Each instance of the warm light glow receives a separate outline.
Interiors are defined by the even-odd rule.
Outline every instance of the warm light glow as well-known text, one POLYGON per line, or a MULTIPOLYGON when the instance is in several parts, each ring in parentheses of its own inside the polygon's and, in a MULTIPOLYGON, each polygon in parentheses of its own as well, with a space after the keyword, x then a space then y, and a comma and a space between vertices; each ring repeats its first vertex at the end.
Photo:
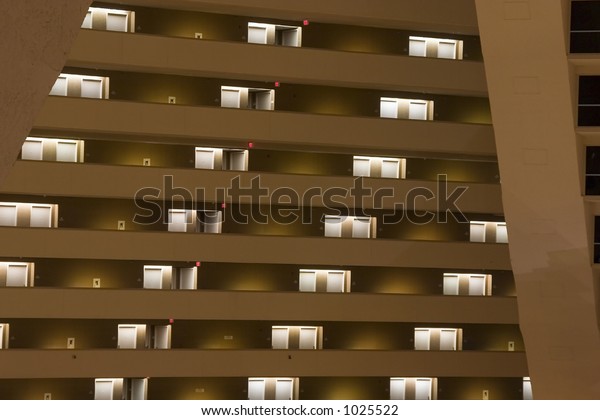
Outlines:
POLYGON ((126 10, 115 9, 107 8, 89 7, 88 10, 91 11, 103 11, 109 13, 126 14, 130 12, 126 10))
POLYGON ((248 380, 264 380, 271 379, 288 380, 295 380, 299 378, 289 377, 249 377, 248 380))
POLYGON ((103 81, 107 78, 101 76, 84 75, 78 74, 64 73, 60 73, 59 78, 62 77, 79 77, 88 79, 92 80, 103 81))
POLYGON ((300 325, 275 325, 271 327, 274 328, 321 328, 318 326, 300 325))

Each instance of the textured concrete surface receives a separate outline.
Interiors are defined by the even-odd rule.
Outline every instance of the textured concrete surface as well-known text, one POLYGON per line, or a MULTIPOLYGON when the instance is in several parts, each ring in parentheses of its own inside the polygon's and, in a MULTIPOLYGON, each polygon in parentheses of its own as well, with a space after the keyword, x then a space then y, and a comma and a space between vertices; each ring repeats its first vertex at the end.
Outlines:
POLYGON ((600 399, 600 342, 595 291, 598 280, 592 269, 591 247, 593 227, 591 214, 584 201, 581 190, 582 154, 576 135, 573 106, 576 101, 576 90, 570 82, 578 80, 571 74, 572 67, 568 61, 567 28, 570 2, 566 0, 531 0, 527 1, 477 0, 477 9, 495 131, 505 214, 508 228, 510 254, 518 297, 520 326, 526 346, 528 364, 534 399, 600 399))
POLYGON ((20 148, 59 73, 63 67, 72 44, 76 37, 86 11, 91 4, 91 0, 0 0, 0 10, 2 33, 0 40, 0 133, 0 186, 19 153, 20 148))

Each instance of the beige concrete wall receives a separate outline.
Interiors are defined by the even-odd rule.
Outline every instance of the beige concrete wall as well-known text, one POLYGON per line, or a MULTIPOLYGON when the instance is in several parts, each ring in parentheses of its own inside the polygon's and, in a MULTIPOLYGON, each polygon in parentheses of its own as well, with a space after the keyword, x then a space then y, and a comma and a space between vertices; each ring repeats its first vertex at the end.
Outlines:
POLYGON ((426 91, 430 93, 486 97, 487 91, 483 62, 452 60, 422 60, 409 57, 372 54, 357 54, 306 48, 271 48, 254 44, 159 37, 150 35, 96 31, 81 31, 69 55, 67 65, 75 67, 101 68, 105 70, 137 71, 261 81, 270 80, 286 83, 299 83, 351 87, 366 87, 373 89, 426 91), (453 83, 448 84, 448 77, 451 73, 453 83))
POLYGON ((269 17, 299 21, 306 19, 331 23, 352 24, 359 22, 365 26, 410 29, 426 31, 439 31, 451 33, 478 34, 477 19, 472 0, 455 0, 451 2, 441 0, 413 3, 402 2, 392 3, 385 0, 376 0, 365 3, 359 0, 337 0, 324 2, 313 0, 294 3, 282 3, 275 0, 253 0, 249 1, 239 0, 171 0, 167 5, 161 0, 129 0, 128 4, 153 7, 166 7, 187 10, 199 10, 210 12, 269 17))
POLYGON ((195 144, 202 139, 216 139, 233 147, 244 147, 252 140, 257 148, 299 148, 315 150, 329 150, 371 153, 377 153, 385 150, 396 155, 415 150, 424 155, 454 155, 495 156, 496 152, 492 126, 485 124, 468 124, 338 116, 317 115, 288 112, 227 109, 216 107, 196 107, 172 105, 55 97, 49 97, 36 120, 34 128, 49 134, 79 136, 115 136, 119 138, 169 141, 173 137, 180 144, 195 144))
POLYGON ((1 288, 0 295, 4 302, 2 313, 5 318, 44 318, 119 319, 180 319, 225 320, 318 321, 403 322, 435 322, 441 320, 447 323, 518 324, 518 319, 515 298, 426 296, 354 294, 283 292, 188 291, 124 290, 39 289, 1 288), (369 308, 368 311, 345 312, 346 307, 369 308), (28 306, 21 304, 26 298, 28 306))
POLYGON ((336 376, 344 377, 351 376, 438 376, 461 377, 517 377, 528 376, 525 354, 521 352, 468 352, 384 351, 345 351, 341 350, 319 351, 285 350, 281 351, 267 350, 240 350, 232 351, 186 350, 158 351, 148 350, 115 350, 44 350, 8 351, 0 352, 0 362, 5 367, 2 372, 2 378, 36 378, 41 375, 48 378, 121 377, 176 377, 307 376, 321 377, 336 376))
POLYGON ((379 239, 373 240, 312 237, 277 237, 253 235, 218 235, 154 232, 107 231, 78 229, 34 229, 0 228, 0 233, 4 239, 0 244, 0 255, 7 257, 35 257, 175 261, 192 261, 203 260, 217 262, 254 262, 296 264, 316 264, 327 265, 334 261, 339 265, 350 265, 396 267, 437 267, 449 269, 462 269, 474 267, 490 270, 496 269, 507 270, 511 268, 507 245, 460 242, 409 241, 379 239))
MULTIPOLYGON (((250 188, 254 178, 259 177, 261 188, 267 188, 270 195, 278 188, 284 187, 293 189, 299 196, 292 198, 292 205, 323 206, 323 196, 307 193, 318 186, 324 191, 331 188, 340 188, 347 192, 353 188, 355 180, 352 176, 338 177, 291 175, 266 173, 184 169, 169 169, 167 174, 164 168, 119 166, 46 162, 18 161, 5 184, 0 189, 1 193, 78 197, 115 198, 129 200, 133 200, 138 190, 147 186, 161 190, 160 197, 166 196, 165 184, 171 185, 171 181, 164 180, 166 176, 172 176, 172 187, 184 188, 195 197, 195 189, 203 187, 206 201, 213 201, 217 199, 217 189, 229 188, 235 178, 239 177, 239 183, 244 188, 250 188)), ((371 188, 373 192, 386 188, 394 195, 381 200, 381 208, 392 209, 395 203, 406 203, 406 208, 433 211, 438 211, 438 203, 436 199, 407 200, 410 190, 423 188, 432 192, 435 197, 445 195, 436 182, 426 181, 365 178, 363 184, 365 188, 371 188)), ((448 197, 455 189, 466 188, 456 204, 464 213, 479 213, 502 214, 502 207, 500 185, 465 183, 448 183, 446 188, 448 197)), ((375 201, 372 197, 364 199, 362 203, 351 198, 348 192, 348 197, 335 200, 351 207, 374 208, 375 201)), ((249 205, 252 196, 241 196, 239 202, 249 205)), ((263 202, 268 202, 268 198, 262 198, 263 202)))

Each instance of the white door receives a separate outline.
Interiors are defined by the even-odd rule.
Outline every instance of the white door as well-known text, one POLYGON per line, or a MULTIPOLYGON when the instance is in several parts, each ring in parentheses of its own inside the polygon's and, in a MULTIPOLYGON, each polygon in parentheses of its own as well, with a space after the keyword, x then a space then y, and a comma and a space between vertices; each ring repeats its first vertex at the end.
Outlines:
POLYGON ((370 234, 371 218, 369 217, 355 217, 353 221, 352 228, 352 238, 369 238, 370 234))
POLYGON ((262 379, 248 378, 248 400, 265 400, 266 379, 262 379))
POLYGON ((22 147, 22 153, 21 157, 25 160, 43 160, 43 141, 40 139, 33 139, 27 138, 22 147))
POLYGON ((397 99, 393 98, 380 98, 380 118, 398 118, 398 103, 397 99))
POLYGON ((443 283, 443 295, 459 295, 459 274, 444 274, 443 283))
POLYGON ((171 325, 167 325, 165 326, 155 326, 154 329, 155 334, 154 347, 156 349, 171 349, 171 325))
POLYGON ((180 288, 186 290, 197 290, 197 267, 190 268, 180 268, 180 288))
POLYGON ((414 338, 415 350, 430 350, 430 329, 424 329, 416 328, 414 334, 414 338))
POLYGON ((317 275, 316 271, 300 270, 299 277, 299 290, 302 292, 316 292, 316 281, 317 275))
POLYGON ((198 146, 195 150, 195 168, 204 169, 214 169, 215 155, 215 150, 213 149, 198 148, 198 146))
POLYGON ((402 378, 390 378, 390 400, 405 400, 405 385, 406 379, 402 378))
POLYGON ((138 330, 139 326, 133 325, 118 325, 118 344, 117 348, 122 349, 133 349, 137 348, 137 342, 138 330))
POLYGON ((345 292, 345 271, 328 271, 327 273, 327 277, 326 292, 345 292))
POLYGON ((128 30, 128 12, 123 13, 107 12, 106 28, 108 31, 112 31, 127 32, 128 30))
POLYGON ((131 379, 131 386, 132 390, 131 399, 134 400, 147 400, 148 378, 137 378, 135 379, 131 379))
POLYGON ((246 161, 247 151, 230 151, 230 168, 227 169, 234 170, 243 171, 247 170, 246 161))
POLYGON ((295 28, 293 29, 289 29, 282 31, 282 45, 286 46, 299 47, 300 45, 300 38, 301 28, 295 28))
POLYGON ((342 226, 343 218, 340 216, 325 216, 325 224, 324 235, 327 237, 342 237, 342 226))
POLYGON ((451 350, 453 351, 457 349, 456 342, 457 344, 457 329, 440 329, 440 350, 451 350))
POLYGON ((221 107, 234 108, 240 108, 241 93, 239 89, 229 88, 221 88, 221 107))
POLYGON ((17 205, 9 204, 0 204, 0 226, 17 226, 17 205))
POLYGON ((170 209, 168 215, 168 231, 173 232, 186 232, 186 228, 187 214, 186 210, 170 209))
POLYGON ((402 158, 399 160, 400 169, 399 167, 399 178, 401 179, 405 179, 406 177, 406 159, 402 158))
POLYGON ((115 392, 115 385, 113 379, 95 379, 95 389, 94 400, 113 400, 115 392))
POLYGON ((299 338, 299 349, 317 349, 317 338, 318 334, 317 331, 317 327, 300 327, 299 338))
POLYGON ((90 10, 88 10, 86 14, 82 23, 81 28, 90 29, 92 29, 92 11, 90 10))
POLYGON ((267 44, 267 24, 258 24, 250 22, 248 25, 248 43, 263 44, 267 44))
POLYGON ((274 110, 274 90, 268 90, 266 91, 260 91, 256 92, 256 109, 265 110, 274 110))
POLYGON ((367 157, 361 157, 355 156, 353 160, 353 176, 370 177, 371 159, 367 157))
POLYGON ((456 59, 456 41, 440 41, 438 44, 438 50, 437 57, 447 59, 456 59))
POLYGON ((400 170, 400 163, 399 159, 387 159, 383 158, 381 165, 381 178, 399 178, 400 170))
POLYGON ((432 378, 416 378, 415 383, 415 400, 432 400, 432 378))
POLYGON ((67 87, 68 85, 67 80, 67 76, 59 76, 56 81, 51 90, 49 94, 52 95, 63 96, 67 96, 67 87))
POLYGON ((471 275, 469 279, 469 288, 468 293, 469 295, 484 296, 486 295, 486 275, 471 275))
POLYGON ((150 289, 163 289, 163 267, 155 266, 144 266, 143 288, 150 289))
POLYGON ((532 390, 532 386, 531 382, 530 377, 524 377, 523 380, 523 400, 531 400, 533 399, 532 390))
POLYGON ((83 77, 81 81, 81 98, 91 98, 102 99, 102 86, 103 84, 101 79, 95 78, 91 78, 83 77))
POLYGON ((222 221, 222 213, 219 211, 204 211, 204 232, 209 233, 221 233, 222 221))
POLYGON ((426 57, 426 52, 427 48, 426 45, 426 41, 423 39, 410 39, 409 42, 409 55, 412 56, 422 57, 426 57))
POLYGON ((483 222, 470 222, 470 241, 473 242, 485 242, 485 236, 486 224, 483 222))
POLYGON ((8 339, 9 333, 8 335, 9 324, 3 323, 1 324, 0 325, 0 349, 7 349, 8 347, 8 339))
POLYGON ((46 205, 31 205, 30 223, 30 227, 52 227, 52 206, 46 205))
POLYGON ((77 150, 77 143, 74 141, 70 141, 58 140, 56 148, 56 160, 60 162, 77 162, 78 151, 77 150))
POLYGON ((276 378, 275 396, 275 400, 293 400, 293 390, 294 388, 293 379, 284 379, 276 378))
POLYGON ((508 243, 508 236, 506 223, 497 223, 496 232, 496 242, 499 243, 508 243))
POLYGON ((410 101, 409 106, 409 119, 414 120, 427 120, 427 103, 424 101, 410 101))
POLYGON ((28 287, 28 264, 22 264, 8 263, 7 267, 6 280, 6 287, 28 287))
POLYGON ((289 327, 272 327, 272 349, 289 349, 289 327))

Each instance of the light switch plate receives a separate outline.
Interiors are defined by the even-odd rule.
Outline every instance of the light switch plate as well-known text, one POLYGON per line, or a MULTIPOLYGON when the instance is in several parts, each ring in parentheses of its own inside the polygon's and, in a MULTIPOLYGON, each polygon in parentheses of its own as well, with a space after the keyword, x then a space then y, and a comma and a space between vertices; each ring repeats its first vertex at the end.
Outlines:
POLYGON ((69 337, 71 338, 67 338, 67 349, 74 349, 75 347, 75 338, 69 337))
POLYGON ((99 278, 93 278, 93 283, 92 281, 93 287, 94 288, 100 288, 101 286, 101 279, 99 278))
POLYGON ((174 96, 169 96, 168 99, 168 103, 171 104, 176 104, 176 97, 174 96))
POLYGON ((50 393, 44 393, 44 400, 52 400, 52 394, 50 393))
POLYGON ((151 166, 151 158, 143 158, 143 166, 151 166))
POLYGON ((508 341, 508 351, 512 351, 511 352, 515 351, 515 342, 513 341, 508 341))
POLYGON ((489 391, 487 390, 483 390, 482 395, 482 400, 488 400, 489 398, 489 391))
POLYGON ((195 34, 195 38, 198 39, 202 39, 203 37, 203 33, 196 32, 195 34))
POLYGON ((125 221, 123 220, 119 220, 118 223, 118 230, 125 230, 125 221))

